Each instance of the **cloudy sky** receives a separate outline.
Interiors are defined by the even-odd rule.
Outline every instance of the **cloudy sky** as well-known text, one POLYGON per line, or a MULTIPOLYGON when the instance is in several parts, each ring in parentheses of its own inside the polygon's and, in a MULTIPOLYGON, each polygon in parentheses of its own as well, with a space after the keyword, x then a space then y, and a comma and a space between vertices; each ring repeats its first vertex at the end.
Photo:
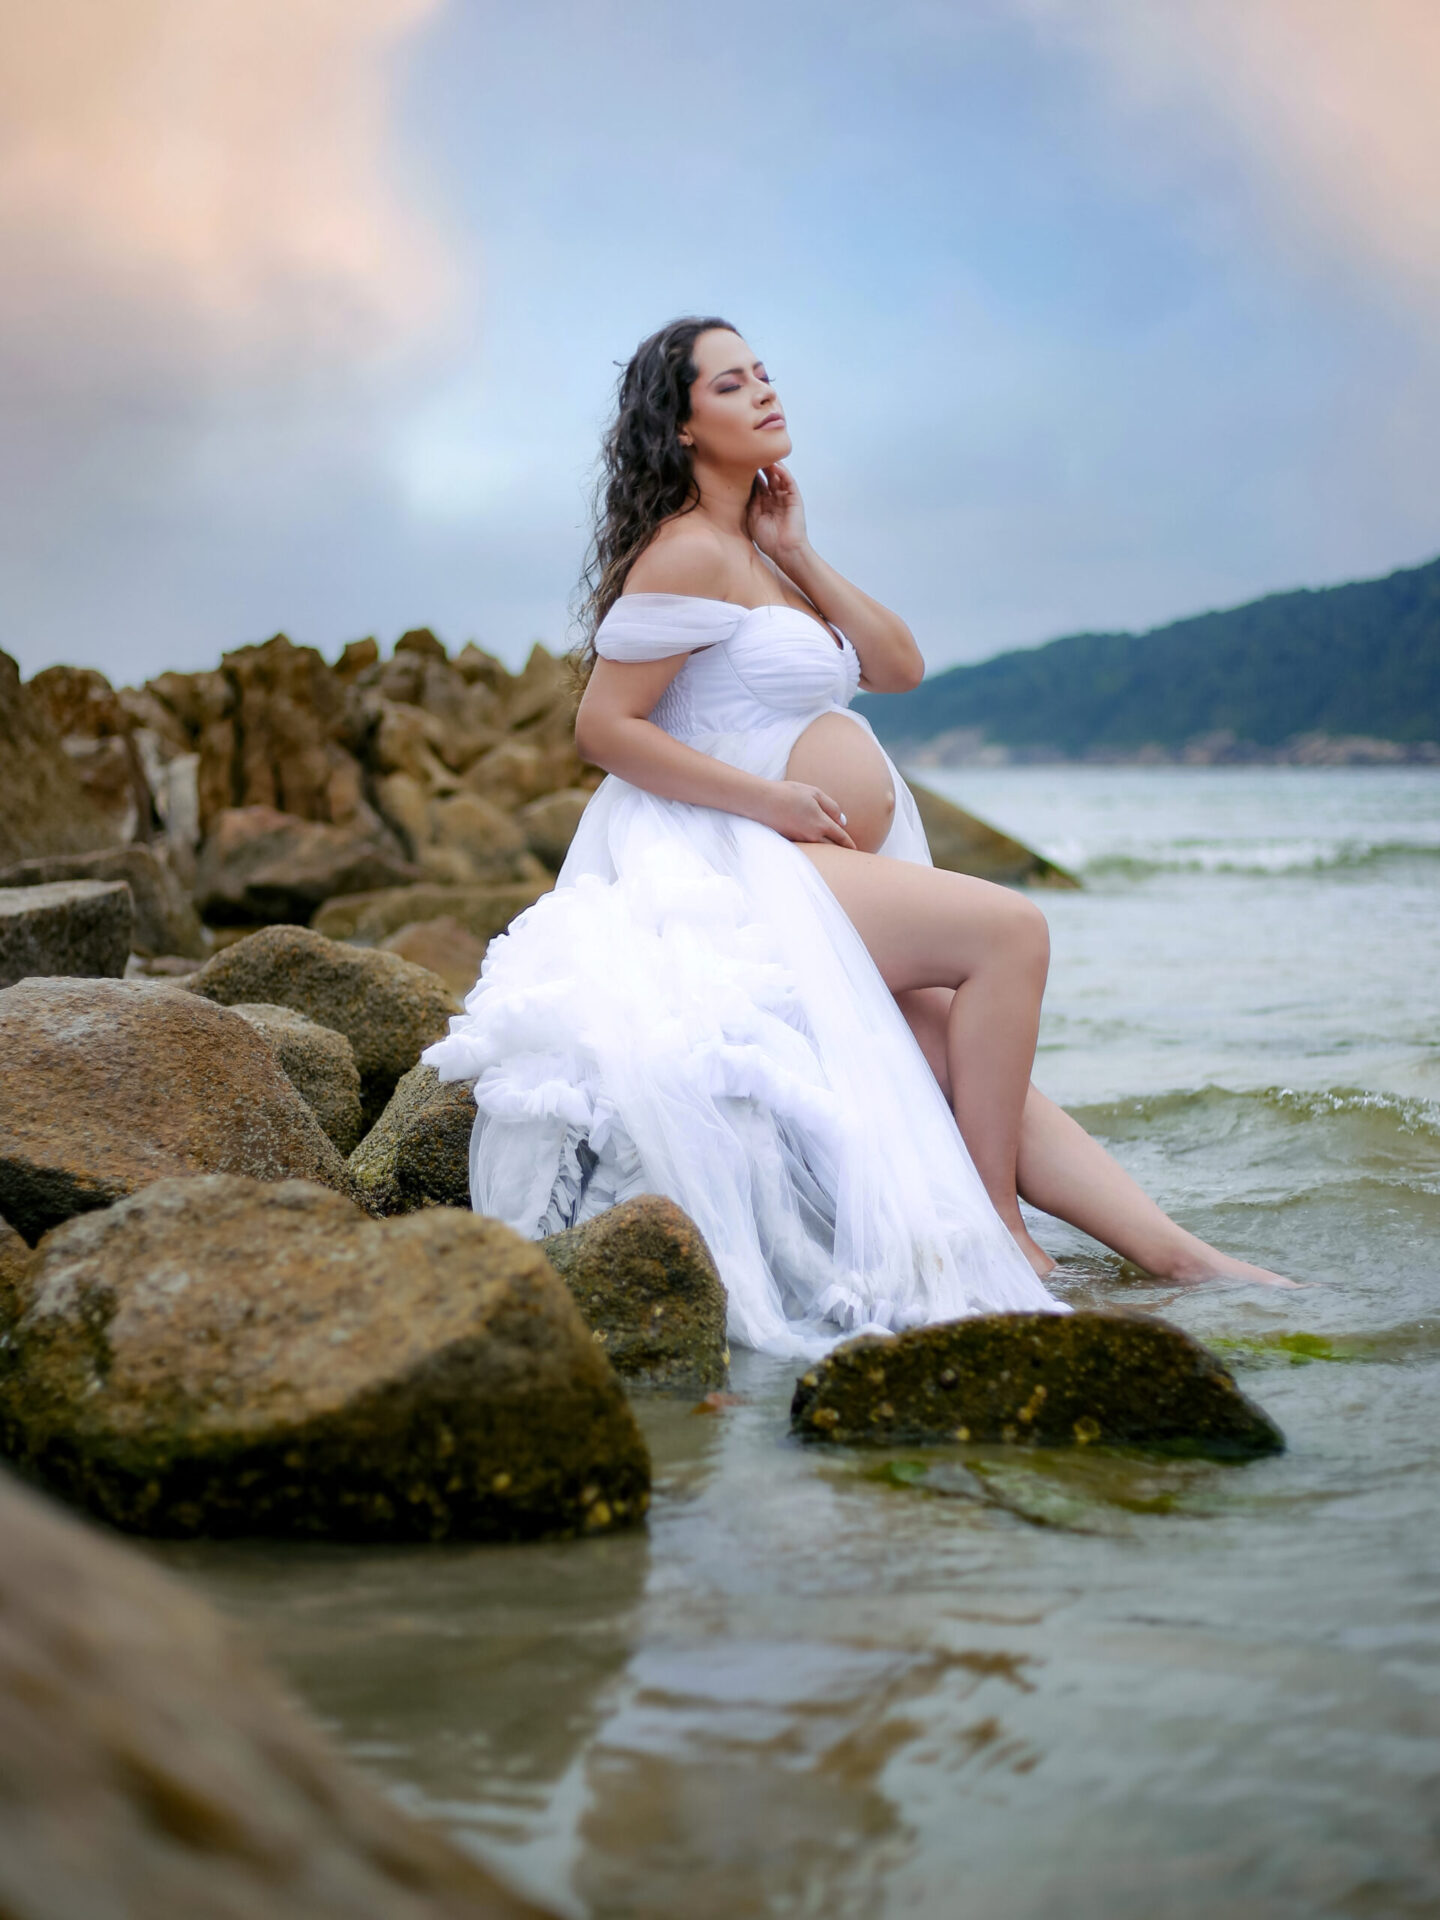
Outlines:
POLYGON ((788 408, 814 539, 829 559, 910 619, 934 668, 1083 628, 1141 627, 1283 587, 1382 573, 1440 551, 1440 9, 1423 0, 1100 0, 525 0, 0 0, 0 642, 30 672, 59 658, 102 666, 116 681, 213 662, 221 649, 284 630, 331 653, 346 639, 428 622, 451 644, 473 637, 517 662, 535 636, 560 646, 585 538, 585 491, 617 369, 641 335, 685 310, 730 315, 765 356, 788 408))

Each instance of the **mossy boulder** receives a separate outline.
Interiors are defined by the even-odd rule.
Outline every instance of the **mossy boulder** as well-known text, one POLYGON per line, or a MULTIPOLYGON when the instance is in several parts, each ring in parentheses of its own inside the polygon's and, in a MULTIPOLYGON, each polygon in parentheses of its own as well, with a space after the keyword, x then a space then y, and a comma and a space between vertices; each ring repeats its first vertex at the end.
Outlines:
POLYGON ((909 1445, 930 1442, 997 1442, 1025 1446, 1128 1444, 1218 1456, 1250 1456, 1283 1450, 1283 1435, 1267 1415, 1241 1393, 1227 1369, 1191 1335, 1162 1319, 1129 1311, 988 1314, 913 1330, 894 1337, 862 1336, 837 1348, 799 1379, 792 1404, 791 1429, 803 1439, 846 1444, 909 1445))
POLYGON ((360 1540, 496 1540, 602 1531, 639 1520, 648 1502, 649 1457, 619 1381, 540 1249, 496 1222, 448 1208, 378 1223, 342 1197, 302 1181, 272 1185, 223 1176, 161 1181, 106 1212, 76 1219, 48 1236, 19 1277, 19 1307, 0 1371, 0 1441, 27 1473, 121 1529, 166 1536, 264 1534, 360 1540))
POLYGON ((669 1199, 647 1194, 607 1209, 587 1222, 541 1241, 541 1247, 568 1287, 592 1331, 618 1372, 633 1382, 654 1386, 706 1390, 724 1384, 729 1360, 726 1333, 727 1296, 704 1238, 689 1217, 669 1199))
POLYGON ((83 1524, 0 1472, 0 1834, 0 1910, 17 1920, 392 1920, 543 1920, 539 1909, 509 1892, 448 1839, 400 1810, 349 1766, 213 1607, 134 1548, 83 1524))
POLYGON ((347 1156, 359 1142, 362 1129, 360 1081, 351 1044, 344 1034, 315 1022, 293 1008, 265 1003, 236 1003, 230 1011, 247 1021, 269 1044, 280 1067, 308 1105, 339 1152, 347 1156))
POLYGON ((164 1177, 229 1172, 272 1182, 300 1178, 352 1193, 346 1164, 258 1031, 234 1014, 171 985, 148 981, 30 978, 0 993, 0 1211, 29 1242, 76 1213, 106 1206, 164 1177))
POLYGON ((19 1233, 4 1220, 0 1218, 0 1342, 4 1339, 6 1330, 13 1320, 18 1310, 21 1278, 32 1257, 33 1250, 19 1233))
POLYGON ((366 1204, 382 1215, 402 1214, 430 1205, 469 1208, 469 1144, 477 1109, 470 1088, 463 1083, 441 1082, 434 1068, 419 1062, 401 1079, 381 1116, 350 1157, 350 1172, 366 1204))
POLYGON ((360 1077, 363 1124, 368 1128, 379 1118, 399 1079, 416 1063, 423 1049, 448 1033, 449 1017, 460 1010, 460 1001, 441 980, 395 954, 347 946, 305 927, 267 927, 232 944, 183 981, 185 990, 224 1005, 259 1003, 288 1006, 348 1038, 360 1077))

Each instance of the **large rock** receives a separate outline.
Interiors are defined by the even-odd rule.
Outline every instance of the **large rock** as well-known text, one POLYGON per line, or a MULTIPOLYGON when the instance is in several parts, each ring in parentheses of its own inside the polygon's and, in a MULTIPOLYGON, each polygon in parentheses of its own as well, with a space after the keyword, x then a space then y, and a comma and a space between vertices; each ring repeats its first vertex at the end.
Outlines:
POLYGON ((364 823, 339 826, 301 819, 260 805, 227 810, 214 818, 198 858, 195 901, 204 917, 217 924, 306 923, 320 904, 333 896, 374 891, 420 879, 421 871, 364 823))
POLYGON ((123 881, 129 886, 135 910, 130 949, 145 957, 168 955, 199 957, 206 953, 203 932, 193 905, 166 862, 149 845, 134 845, 82 854, 37 856, 0 871, 0 887, 27 887, 69 880, 123 881))
POLYGON ((545 880, 486 886, 453 886, 429 883, 330 900, 314 914, 313 929, 333 939, 377 944, 410 923, 448 916, 482 942, 487 942, 551 887, 548 875, 545 880))
POLYGON ((352 1192, 345 1164, 259 1034, 242 1019, 174 986, 148 981, 29 979, 0 993, 0 1212, 29 1242, 77 1212, 103 1207, 165 1176, 228 1172, 274 1181, 302 1178, 352 1192))
POLYGON ((1131 1444, 1218 1456, 1247 1456, 1283 1450, 1284 1438, 1266 1414, 1243 1395, 1224 1366, 1189 1334, 1162 1319, 1129 1311, 991 1314, 920 1328, 889 1338, 866 1335, 844 1344, 800 1378, 792 1405, 792 1429, 804 1439, 852 1444, 902 1445, 951 1441, 999 1442, 1018 1445, 1131 1444))
POLYGON ((477 983, 487 944, 478 939, 452 917, 442 916, 437 919, 407 923, 381 943, 383 948, 435 974, 456 994, 463 999, 477 983))
POLYGON ((360 766, 351 748, 358 743, 364 725, 359 703, 315 649, 297 646, 281 633, 264 643, 240 648, 222 655, 221 670, 234 690, 233 714, 238 745, 233 762, 233 804, 238 807, 266 807, 311 821, 348 825, 363 811, 360 766))
POLYGON ((920 784, 909 782, 936 867, 1010 885, 1039 885, 1059 889, 1076 889, 1081 882, 1062 868, 920 784))
POLYGON ((409 1818, 349 1768, 215 1610, 136 1551, 73 1519, 0 1474, 0 1620, 0 1910, 17 1920, 524 1920, 540 1911, 508 1892, 444 1838, 409 1818))
POLYGON ((118 840, 148 839, 154 823, 153 800, 141 756, 134 738, 135 722, 120 695, 99 670, 58 665, 42 670, 29 682, 29 693, 41 703, 90 799, 110 821, 118 840))
POLYGON ((600 1531, 639 1520, 648 1502, 649 1456, 618 1380, 541 1251, 499 1223, 449 1208, 376 1223, 347 1200, 312 1185, 215 1178, 162 1181, 107 1212, 77 1219, 47 1236, 20 1280, 22 1298, 0 1379, 0 1438, 27 1471, 121 1528, 165 1535, 264 1533, 375 1540, 506 1539, 600 1531))
POLYGON ((377 1122, 351 1155, 349 1166, 358 1191, 372 1211, 384 1215, 406 1213, 431 1205, 469 1208, 468 1148, 477 1109, 470 1088, 459 1082, 441 1082, 433 1067, 419 1062, 405 1074, 377 1122))
POLYGON ((44 885, 0 887, 0 989, 30 976, 59 975, 118 978, 123 975, 131 946, 133 901, 126 883, 76 879, 44 885))
POLYGON ((525 833, 511 815, 474 794, 456 793, 432 799, 420 781, 406 772, 391 772, 376 784, 377 801, 384 818, 398 833, 428 879, 445 884, 467 885, 513 881, 546 882, 548 873, 528 848, 525 833))
POLYGON ((559 871, 592 794, 583 788, 565 788, 533 802, 522 808, 516 817, 517 826, 524 832, 529 849, 552 871, 559 871))
POLYGON ((207 833, 221 814, 237 804, 236 762, 239 739, 234 715, 235 687, 222 671, 215 669, 189 674, 167 671, 148 683, 144 691, 173 717, 195 757, 195 799, 199 828, 207 833))
POLYGON ((185 989, 221 1004, 263 1003, 290 1007, 347 1037, 360 1075, 364 1125, 372 1126, 383 1110, 400 1077, 416 1064, 423 1049, 448 1033, 448 1018, 459 1010, 459 1002, 440 980, 393 954, 346 946, 308 929, 274 926, 247 937, 222 951, 183 983, 185 989))
POLYGON ((543 645, 537 642, 533 645, 522 672, 512 680, 506 691, 505 715, 508 726, 519 729, 531 725, 556 708, 563 709, 573 726, 573 711, 578 704, 578 688, 568 663, 562 658, 551 655, 543 645))
POLYGON ((19 1302, 21 1277, 34 1253, 23 1237, 7 1222, 0 1218, 0 1343, 4 1340, 8 1328, 15 1318, 19 1302))
POLYGON ((726 1333, 727 1297, 707 1245, 693 1221, 669 1199, 648 1195, 611 1207, 589 1221, 541 1241, 541 1248, 570 1290, 593 1333, 618 1372, 633 1381, 660 1387, 707 1390, 724 1384, 729 1360, 726 1333))
POLYGON ((8 865, 32 855, 86 851, 118 844, 119 832, 88 796, 40 699, 22 685, 17 664, 9 655, 0 651, 0 864, 8 865))
POLYGON ((466 771, 462 782, 466 790, 480 795, 503 809, 515 809, 552 792, 577 785, 585 767, 569 740, 551 743, 520 736, 505 739, 478 758, 466 771))
POLYGON ((236 1003, 231 1009, 256 1029, 269 1044, 279 1066, 309 1106, 340 1153, 349 1156, 362 1136, 362 1117, 360 1078, 350 1042, 345 1035, 315 1022, 290 1007, 260 1003, 236 1003))

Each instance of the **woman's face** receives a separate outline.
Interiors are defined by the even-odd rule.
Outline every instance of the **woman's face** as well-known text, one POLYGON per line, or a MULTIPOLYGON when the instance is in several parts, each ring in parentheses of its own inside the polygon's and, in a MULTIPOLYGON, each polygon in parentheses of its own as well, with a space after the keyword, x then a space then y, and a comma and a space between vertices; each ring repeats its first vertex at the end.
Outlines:
POLYGON ((689 446, 693 456, 715 466, 761 468, 788 456, 792 445, 782 410, 764 364, 739 334, 714 328, 697 336, 691 353, 698 372, 690 392, 691 416, 678 431, 682 444, 689 446))

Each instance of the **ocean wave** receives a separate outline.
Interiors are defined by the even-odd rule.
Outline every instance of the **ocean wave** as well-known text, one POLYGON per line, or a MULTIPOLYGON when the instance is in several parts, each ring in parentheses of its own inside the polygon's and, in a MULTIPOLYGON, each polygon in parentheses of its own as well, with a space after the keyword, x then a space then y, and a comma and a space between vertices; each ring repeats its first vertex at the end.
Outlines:
POLYGON ((1164 873, 1253 875, 1258 877, 1309 876, 1329 872, 1355 872, 1385 867, 1406 861, 1440 861, 1440 843, 1401 841, 1322 843, 1284 841, 1270 844, 1196 846, 1183 843, 1147 854, 1116 852, 1091 855, 1070 851, 1067 864, 1086 878, 1115 878, 1140 880, 1164 873))
POLYGON ((1338 1177, 1364 1177, 1430 1191, 1440 1190, 1440 1103, 1350 1087, 1307 1090, 1276 1086, 1241 1091, 1209 1084, 1198 1089, 1086 1105, 1070 1110, 1087 1131, 1116 1142, 1160 1136, 1168 1148, 1191 1149, 1223 1144, 1230 1156, 1238 1145, 1257 1159, 1293 1145, 1306 1147, 1312 1175, 1321 1161, 1338 1177))

